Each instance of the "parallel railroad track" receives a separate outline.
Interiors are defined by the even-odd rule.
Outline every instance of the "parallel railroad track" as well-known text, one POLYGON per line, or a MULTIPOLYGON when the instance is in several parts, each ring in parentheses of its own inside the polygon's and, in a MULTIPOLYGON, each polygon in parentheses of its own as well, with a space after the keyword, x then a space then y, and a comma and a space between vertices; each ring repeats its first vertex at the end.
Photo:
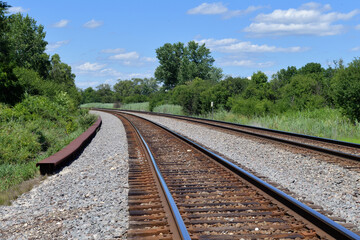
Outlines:
POLYGON ((138 237, 152 239, 179 239, 179 235, 184 239, 259 239, 263 238, 272 239, 300 238, 313 239, 359 239, 359 236, 334 222, 241 169, 231 163, 188 140, 181 140, 178 135, 144 119, 127 114, 126 119, 122 117, 128 135, 130 151, 129 196, 130 229, 128 235, 129 239, 138 237), (157 194, 152 184, 153 180, 163 178, 174 202, 176 207, 164 207, 164 203, 169 202, 157 194), (152 177, 147 175, 155 171, 144 168, 152 160, 148 158, 153 158, 162 177, 152 177), (134 132, 131 128, 128 119, 136 127, 143 140, 148 143, 139 144, 140 140, 134 140, 134 132), (181 220, 177 219, 177 213, 167 213, 163 209, 175 209, 181 216, 181 220), (151 153, 140 152, 140 145, 147 145, 151 153), (187 233, 180 233, 184 230, 181 224, 185 224, 187 233))
POLYGON ((298 149, 303 152, 308 152, 310 151, 316 154, 320 154, 323 160, 343 166, 345 168, 360 172, 360 144, 346 142, 306 135, 263 128, 245 125, 231 123, 219 121, 190 117, 181 116, 169 114, 155 113, 136 111, 131 111, 125 110, 128 112, 133 112, 152 115, 167 117, 190 122, 196 124, 200 124, 211 128, 220 129, 229 133, 236 134, 246 135, 260 139, 260 140, 265 139, 298 149))

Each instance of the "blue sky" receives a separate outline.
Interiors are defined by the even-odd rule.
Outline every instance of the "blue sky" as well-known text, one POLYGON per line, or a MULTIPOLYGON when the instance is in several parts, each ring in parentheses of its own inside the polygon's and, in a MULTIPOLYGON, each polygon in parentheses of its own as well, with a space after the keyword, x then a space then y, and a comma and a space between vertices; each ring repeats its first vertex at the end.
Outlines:
POLYGON ((81 88, 95 87, 103 83, 114 84, 120 79, 124 80, 136 77, 152 77, 158 64, 156 57, 155 49, 166 43, 182 42, 186 43, 192 40, 206 44, 215 59, 214 65, 223 69, 223 73, 227 75, 247 77, 260 70, 270 76, 282 68, 289 66, 301 67, 310 62, 319 62, 324 67, 341 58, 347 64, 360 55, 360 4, 356 1, 244 1, 231 0, 227 1, 173 1, 157 0, 153 1, 141 0, 123 1, 107 0, 99 1, 67 0, 57 1, 35 0, 10 0, 6 2, 14 7, 9 11, 27 13, 40 24, 44 25, 48 44, 47 53, 51 55, 55 53, 59 54, 63 62, 69 64, 76 75, 76 85, 81 88))

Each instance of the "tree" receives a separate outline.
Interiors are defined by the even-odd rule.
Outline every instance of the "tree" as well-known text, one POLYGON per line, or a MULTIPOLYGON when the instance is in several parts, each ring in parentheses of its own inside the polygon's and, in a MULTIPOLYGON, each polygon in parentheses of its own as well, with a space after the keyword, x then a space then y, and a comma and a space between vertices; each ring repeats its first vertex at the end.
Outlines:
POLYGON ((6 63, 6 59, 8 56, 9 47, 8 44, 8 40, 6 37, 6 33, 9 29, 7 22, 7 17, 5 16, 6 12, 6 10, 10 7, 7 3, 0 1, 0 62, 2 66, 5 61, 6 63))
POLYGON ((113 90, 112 92, 111 87, 109 84, 101 84, 95 88, 97 88, 97 93, 98 99, 99 99, 101 103, 110 103, 114 102, 113 90))
POLYGON ((287 69, 282 69, 272 76, 272 79, 270 83, 273 90, 276 91, 278 90, 287 84, 290 83, 291 78, 297 74, 298 72, 297 68, 294 66, 288 66, 287 69))
POLYGON ((202 102, 201 93, 202 93, 207 90, 210 86, 209 86, 208 82, 205 81, 199 78, 195 78, 194 80, 183 85, 179 85, 174 88, 171 93, 172 93, 172 98, 174 103, 182 106, 184 111, 188 114, 199 114, 204 112, 203 105, 205 104, 202 102))
POLYGON ((99 100, 95 90, 91 87, 86 88, 84 91, 81 92, 82 96, 82 100, 81 103, 92 103, 101 101, 99 100))
POLYGON ((308 63, 303 67, 301 68, 297 71, 301 74, 305 74, 318 73, 323 73, 324 71, 324 69, 322 68, 320 63, 316 63, 310 62, 312 63, 308 63))
POLYGON ((12 70, 15 68, 15 63, 11 60, 10 55, 10 45, 8 37, 9 31, 10 29, 8 21, 8 17, 5 15, 7 10, 10 6, 7 3, 0 1, 0 102, 11 104, 15 104, 20 100, 22 95, 22 91, 21 87, 18 83, 17 79, 12 70))
POLYGON ((155 76, 159 81, 163 82, 166 89, 171 89, 175 87, 178 83, 180 66, 183 58, 185 48, 183 43, 179 42, 173 44, 167 43, 162 46, 156 50, 157 57, 159 61, 160 65, 156 68, 155 72, 155 76))
MULTIPOLYGON (((124 99, 134 95, 150 96, 149 95, 158 91, 158 87, 157 80, 153 78, 145 78, 143 79, 139 78, 135 78, 131 80, 118 80, 118 82, 114 86, 115 93, 118 100, 123 101, 124 99)), ((146 98, 140 98, 143 100, 146 98)))
POLYGON ((19 13, 8 16, 9 30, 6 35, 9 42, 9 50, 10 58, 14 61, 17 66, 35 70, 39 73, 42 78, 47 78, 49 64, 49 56, 44 52, 46 48, 47 43, 44 39, 46 34, 42 25, 37 25, 35 20, 27 15, 26 17, 19 13))
POLYGON ((163 46, 155 50, 160 64, 155 71, 155 78, 164 84, 165 89, 172 89, 179 84, 184 84, 189 81, 191 81, 197 77, 206 80, 218 81, 222 76, 221 71, 218 69, 213 67, 214 58, 211 57, 210 50, 205 47, 206 44, 200 45, 194 41, 190 41, 185 48, 184 43, 177 43, 173 44, 167 43, 163 46))
POLYGON ((182 84, 186 83, 187 81, 191 81, 197 77, 206 80, 210 79, 212 70, 212 65, 215 60, 210 54, 210 50, 205 47, 206 44, 200 45, 194 41, 190 41, 184 51, 184 54, 181 63, 179 73, 179 83, 182 84))
POLYGON ((51 62, 49 74, 49 80, 62 85, 67 89, 75 87, 75 74, 72 73, 72 70, 70 66, 60 60, 60 56, 58 54, 54 54, 51 58, 51 62))
POLYGON ((335 74, 333 82, 334 96, 336 102, 343 110, 344 114, 348 116, 352 121, 360 121, 360 58, 355 58, 348 66, 347 68, 340 68, 335 74))

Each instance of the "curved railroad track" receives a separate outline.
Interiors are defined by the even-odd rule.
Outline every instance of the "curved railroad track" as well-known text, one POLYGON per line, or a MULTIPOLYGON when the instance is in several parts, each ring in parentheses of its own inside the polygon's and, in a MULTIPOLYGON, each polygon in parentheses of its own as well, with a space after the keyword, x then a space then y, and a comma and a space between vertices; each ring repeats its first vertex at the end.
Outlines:
POLYGON ((112 112, 117 115, 122 115, 121 119, 125 125, 129 141, 130 170, 129 175, 129 199, 130 229, 128 233, 128 238, 171 239, 206 239, 241 239, 278 238, 335 239, 360 239, 357 235, 252 175, 223 158, 167 129, 147 120, 131 115, 112 112), (152 165, 154 169, 150 171, 146 166, 152 165), (162 175, 153 176, 153 172, 158 172, 162 175), (171 213, 165 210, 171 209, 176 211, 171 213), (153 184, 157 178, 161 182, 153 184), (156 189, 162 188, 159 195, 156 189), (148 153, 142 149, 149 149, 148 153), (170 192, 171 196, 165 197, 170 192))
POLYGON ((311 152, 316 155, 320 155, 322 160, 340 165, 345 168, 360 172, 360 144, 358 144, 330 139, 282 131, 252 126, 238 124, 220 121, 183 116, 168 114, 137 111, 129 111, 127 110, 123 112, 132 112, 144 114, 153 115, 171 118, 190 122, 194 124, 200 124, 214 129, 228 132, 228 133, 257 139, 261 141, 269 141, 283 145, 287 148, 289 148, 293 151, 303 153, 307 153, 311 152))

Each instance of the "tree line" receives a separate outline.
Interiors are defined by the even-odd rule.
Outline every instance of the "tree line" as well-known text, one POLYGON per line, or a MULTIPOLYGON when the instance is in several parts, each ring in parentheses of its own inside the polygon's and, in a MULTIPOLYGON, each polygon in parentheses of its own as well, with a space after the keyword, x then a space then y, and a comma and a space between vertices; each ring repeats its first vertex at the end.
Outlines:
POLYGON ((155 107, 164 104, 174 104, 181 105, 186 114, 195 115, 207 113, 212 110, 211 105, 212 101, 214 110, 222 109, 249 116, 271 114, 279 114, 289 111, 324 108, 322 107, 340 108, 347 117, 354 122, 360 120, 360 59, 356 58, 346 67, 341 59, 324 68, 318 63, 310 62, 299 68, 292 66, 279 70, 269 78, 266 74, 260 71, 256 72, 250 77, 238 77, 224 76, 221 69, 213 66, 214 60, 211 56, 210 49, 191 40, 186 46, 182 43, 166 44, 155 50, 160 64, 155 71, 155 78, 145 79, 120 80, 112 87, 107 84, 98 85, 97 90, 89 88, 82 91, 82 102, 116 102, 125 103, 150 101, 150 111, 155 107))

